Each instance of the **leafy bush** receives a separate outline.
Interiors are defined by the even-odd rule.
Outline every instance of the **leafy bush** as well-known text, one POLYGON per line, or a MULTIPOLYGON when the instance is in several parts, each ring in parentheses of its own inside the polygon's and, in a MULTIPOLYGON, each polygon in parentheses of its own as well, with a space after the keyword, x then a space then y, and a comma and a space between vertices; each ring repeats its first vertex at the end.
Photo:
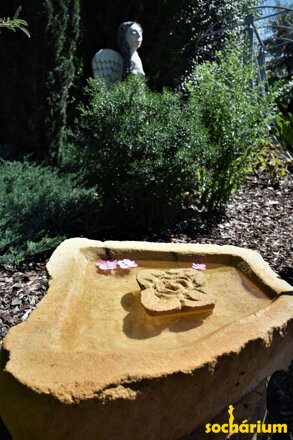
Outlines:
POLYGON ((257 84, 251 89, 250 82, 255 81, 256 73, 245 53, 245 44, 236 44, 232 44, 224 51, 218 53, 218 62, 207 62, 197 66, 195 76, 192 83, 188 85, 192 102, 201 108, 201 118, 208 132, 209 138, 217 152, 217 159, 212 168, 208 165, 208 169, 202 169, 200 178, 201 196, 201 202, 209 211, 223 208, 233 193, 243 181, 249 172, 259 152, 264 140, 268 137, 268 122, 273 119, 274 100, 276 95, 276 90, 271 87, 268 93, 264 93, 266 84, 257 84))
POLYGON ((0 263, 19 262, 27 256, 48 250, 56 246, 67 236, 89 232, 90 225, 90 214, 93 218, 97 204, 97 197, 94 189, 89 190, 81 189, 75 176, 60 176, 54 169, 27 162, 3 162, 0 165, 0 263))
POLYGON ((77 161, 89 185, 97 184, 102 200, 104 221, 116 225, 126 223, 131 229, 161 225, 172 218, 182 203, 182 194, 193 187, 199 163, 207 164, 214 156, 212 149, 208 144, 204 127, 200 123, 197 106, 182 102, 180 95, 165 89, 162 94, 150 92, 143 79, 133 75, 128 81, 116 85, 112 89, 108 90, 101 79, 90 80, 87 89, 89 104, 80 108, 80 116, 73 130, 67 153, 77 161))

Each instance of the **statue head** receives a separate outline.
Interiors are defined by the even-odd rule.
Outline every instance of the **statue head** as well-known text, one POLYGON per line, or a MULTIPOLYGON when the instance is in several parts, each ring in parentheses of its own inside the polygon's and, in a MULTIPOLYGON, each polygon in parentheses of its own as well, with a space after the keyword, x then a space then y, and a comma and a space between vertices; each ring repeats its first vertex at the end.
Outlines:
POLYGON ((128 49, 135 51, 141 46, 143 33, 141 25, 135 22, 129 21, 121 24, 118 29, 117 35, 117 39, 118 45, 122 53, 126 52, 128 49))
POLYGON ((123 58, 124 63, 123 68, 123 79, 127 78, 127 77, 131 72, 131 54, 137 50, 141 46, 143 33, 141 25, 135 22, 130 21, 124 22, 118 27, 117 38, 117 42, 120 49, 120 52, 123 58))
POLYGON ((141 46, 142 42, 142 30, 141 26, 137 23, 134 23, 128 27, 126 31, 126 40, 131 50, 136 50, 141 46))

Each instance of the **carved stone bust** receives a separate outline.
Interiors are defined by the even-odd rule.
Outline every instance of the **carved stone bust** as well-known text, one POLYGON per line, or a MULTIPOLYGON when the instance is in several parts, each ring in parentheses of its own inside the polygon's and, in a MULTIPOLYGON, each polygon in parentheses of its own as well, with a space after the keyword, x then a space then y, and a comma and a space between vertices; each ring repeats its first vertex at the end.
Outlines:
POLYGON ((141 25, 135 22, 129 21, 123 23, 118 27, 117 36, 117 41, 120 53, 117 52, 111 49, 102 49, 96 53, 92 61, 93 75, 95 77, 99 76, 104 78, 109 85, 127 78, 128 74, 138 74, 145 75, 140 57, 137 52, 142 43, 143 33, 141 25))
POLYGON ((155 315, 168 314, 182 312, 203 312, 212 311, 216 303, 216 299, 205 285, 205 278, 204 274, 193 269, 171 269, 166 271, 158 270, 141 270, 137 276, 137 281, 141 288, 141 302, 148 313, 155 315))

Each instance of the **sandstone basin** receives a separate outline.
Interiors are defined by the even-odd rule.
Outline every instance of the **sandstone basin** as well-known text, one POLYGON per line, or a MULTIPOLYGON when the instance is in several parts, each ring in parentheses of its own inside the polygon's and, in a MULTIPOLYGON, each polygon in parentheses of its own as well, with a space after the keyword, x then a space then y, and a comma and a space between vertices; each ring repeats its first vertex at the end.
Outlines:
POLYGON ((293 306, 292 287, 275 274, 257 252, 230 246, 182 244, 160 244, 140 242, 101 242, 77 238, 64 241, 54 252, 48 264, 48 271, 51 278, 48 292, 27 321, 11 329, 4 340, 1 353, 0 386, 0 415, 14 440, 79 440, 83 438, 90 440, 176 440, 208 422, 230 404, 236 402, 256 387, 258 383, 277 369, 286 368, 293 355, 293 306), (206 263, 206 284, 216 299, 214 310, 205 317, 197 314, 158 316, 149 316, 140 302, 140 288, 135 277, 142 270, 167 270, 191 268, 191 262, 206 263), (106 275, 95 268, 95 261, 99 260, 125 258, 135 260, 140 265, 126 274, 113 273, 106 275))

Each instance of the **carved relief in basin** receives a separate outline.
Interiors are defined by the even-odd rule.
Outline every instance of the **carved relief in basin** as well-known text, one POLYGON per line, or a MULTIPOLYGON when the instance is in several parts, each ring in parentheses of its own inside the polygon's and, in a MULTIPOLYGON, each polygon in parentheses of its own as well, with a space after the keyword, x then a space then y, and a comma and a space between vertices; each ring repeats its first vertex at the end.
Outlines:
POLYGON ((137 280, 142 290, 141 295, 141 302, 148 313, 156 315, 163 314, 194 312, 205 312, 212 311, 216 303, 216 299, 205 285, 206 282, 204 274, 193 269, 171 269, 166 271, 156 270, 143 270, 138 273, 137 280))

